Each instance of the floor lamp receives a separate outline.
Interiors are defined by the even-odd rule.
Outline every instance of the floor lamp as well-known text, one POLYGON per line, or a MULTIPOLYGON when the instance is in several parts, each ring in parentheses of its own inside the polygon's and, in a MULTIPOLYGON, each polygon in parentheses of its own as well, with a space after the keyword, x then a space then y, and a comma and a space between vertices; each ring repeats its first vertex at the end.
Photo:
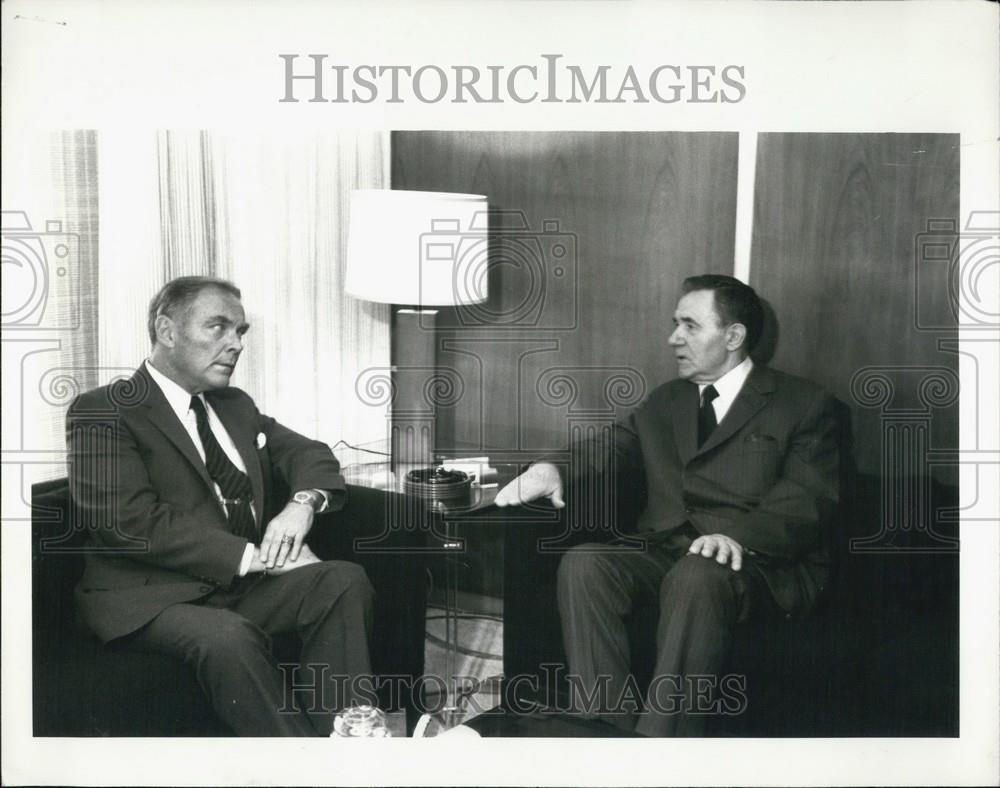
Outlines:
POLYGON ((393 305, 392 396, 390 423, 392 462, 394 471, 401 466, 426 465, 433 463, 438 374, 435 334, 437 307, 463 307, 487 301, 488 225, 487 197, 481 195, 397 190, 356 190, 351 193, 349 233, 345 292, 356 298, 393 305))

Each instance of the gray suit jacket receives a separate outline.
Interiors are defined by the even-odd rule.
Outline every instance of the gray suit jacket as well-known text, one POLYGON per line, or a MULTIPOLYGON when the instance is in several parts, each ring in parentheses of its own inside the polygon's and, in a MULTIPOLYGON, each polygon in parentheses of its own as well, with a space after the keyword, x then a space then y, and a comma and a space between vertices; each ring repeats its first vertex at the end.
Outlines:
POLYGON ((822 590, 829 574, 830 556, 827 530, 839 499, 839 453, 835 400, 813 382, 756 365, 723 420, 701 448, 697 446, 698 388, 694 383, 678 379, 657 387, 643 403, 613 430, 613 452, 573 449, 573 475, 606 473, 613 455, 615 473, 629 473, 646 492, 646 506, 639 519, 639 530, 660 539, 689 521, 700 534, 722 533, 754 553, 751 559, 759 566, 778 605, 791 614, 807 613, 822 590))
MULTIPOLYGON (((227 517, 197 449, 160 390, 142 366, 131 379, 85 393, 72 402, 67 417, 70 487, 80 527, 87 529, 89 540, 85 571, 75 593, 82 620, 105 642, 139 629, 169 605, 192 600, 232 583, 248 542, 230 532, 227 517)), ((328 446, 301 436, 259 412, 251 398, 241 390, 231 387, 206 393, 206 397, 233 440, 245 464, 253 491, 258 533, 285 504, 288 490, 317 488, 331 491, 330 508, 341 509, 346 501, 346 487, 336 459, 328 446)))

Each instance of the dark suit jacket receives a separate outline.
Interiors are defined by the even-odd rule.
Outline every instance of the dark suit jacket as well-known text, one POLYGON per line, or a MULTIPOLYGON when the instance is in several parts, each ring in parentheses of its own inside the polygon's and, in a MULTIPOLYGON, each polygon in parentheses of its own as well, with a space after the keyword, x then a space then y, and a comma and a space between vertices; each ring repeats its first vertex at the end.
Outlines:
MULTIPOLYGON (((106 642, 142 627, 169 605, 201 598, 218 586, 229 587, 237 573, 247 542, 229 531, 226 515, 193 442, 143 365, 131 379, 85 393, 72 402, 67 417, 70 486, 80 526, 88 530, 89 542, 85 571, 76 591, 77 607, 84 623, 106 642)), ((206 397, 233 440, 245 464, 252 485, 258 533, 287 501, 287 490, 318 488, 331 491, 330 508, 343 508, 347 491, 337 461, 327 445, 305 438, 259 412, 250 396, 234 387, 205 393, 206 397)))
MULTIPOLYGON (((822 590, 829 573, 830 554, 826 531, 839 497, 839 458, 835 400, 811 381, 755 365, 730 409, 703 447, 697 448, 698 385, 678 379, 660 386, 614 430, 614 472, 631 474, 646 491, 646 506, 639 519, 639 530, 654 539, 664 538, 687 521, 701 534, 724 533, 752 552, 751 560, 759 566, 778 605, 791 614, 806 613, 822 590)), ((574 475, 608 472, 612 453, 573 451, 574 475)))

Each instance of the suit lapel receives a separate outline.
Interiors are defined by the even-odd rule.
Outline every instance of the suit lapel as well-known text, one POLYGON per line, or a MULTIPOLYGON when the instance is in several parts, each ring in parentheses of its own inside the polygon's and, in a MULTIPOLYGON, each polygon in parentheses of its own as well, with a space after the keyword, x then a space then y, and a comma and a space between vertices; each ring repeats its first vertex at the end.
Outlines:
POLYGON ((216 496, 214 484, 209 475, 206 467, 188 433, 167 401, 160 388, 146 372, 144 367, 140 367, 135 377, 142 379, 142 383, 148 391, 148 397, 144 398, 140 406, 145 409, 148 420, 161 431, 168 440, 175 446, 194 468, 205 483, 213 498, 216 496))
POLYGON ((766 404, 773 389, 773 377, 767 368, 755 366, 748 377, 738 395, 723 419, 697 453, 708 451, 728 440, 754 415, 766 404))
POLYGON ((698 401, 698 388, 696 384, 689 383, 679 392, 671 408, 674 435, 679 456, 682 464, 686 464, 697 452, 697 423, 698 401))
POLYGON ((256 425, 246 423, 226 399, 213 397, 211 392, 206 392, 206 396, 216 414, 231 438, 246 468, 251 484, 254 500, 255 520, 258 532, 261 530, 264 504, 263 476, 253 441, 256 436, 256 425))

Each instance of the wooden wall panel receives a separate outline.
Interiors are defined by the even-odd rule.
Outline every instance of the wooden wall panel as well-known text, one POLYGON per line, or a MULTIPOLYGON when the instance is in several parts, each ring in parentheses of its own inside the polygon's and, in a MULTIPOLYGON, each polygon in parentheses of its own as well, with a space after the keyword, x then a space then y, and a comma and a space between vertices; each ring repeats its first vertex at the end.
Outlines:
POLYGON ((543 260, 532 269, 522 242, 495 240, 491 246, 490 319, 481 325, 448 309, 439 316, 438 364, 458 370, 466 387, 454 406, 440 409, 437 438, 438 450, 483 448, 495 456, 500 452, 522 451, 529 455, 566 445, 568 418, 611 418, 649 389, 677 374, 666 343, 680 282, 688 275, 707 271, 732 272, 738 139, 735 133, 457 132, 394 132, 392 142, 392 188, 483 193, 494 211, 519 212, 536 236, 543 260), (553 255, 560 243, 570 251, 560 260, 553 255))
POLYGON ((956 338, 946 262, 930 262, 919 257, 921 235, 933 221, 955 222, 959 214, 959 136, 936 134, 812 134, 772 133, 759 135, 750 283, 772 304, 780 330, 772 365, 818 381, 851 407, 858 465, 862 472, 878 475, 884 461, 894 466, 890 473, 919 474, 923 449, 958 447, 956 354, 939 349, 939 341, 956 338), (907 452, 908 468, 896 462, 883 447, 887 426, 908 418, 909 430, 926 416, 930 431, 907 432, 917 442, 907 452))

